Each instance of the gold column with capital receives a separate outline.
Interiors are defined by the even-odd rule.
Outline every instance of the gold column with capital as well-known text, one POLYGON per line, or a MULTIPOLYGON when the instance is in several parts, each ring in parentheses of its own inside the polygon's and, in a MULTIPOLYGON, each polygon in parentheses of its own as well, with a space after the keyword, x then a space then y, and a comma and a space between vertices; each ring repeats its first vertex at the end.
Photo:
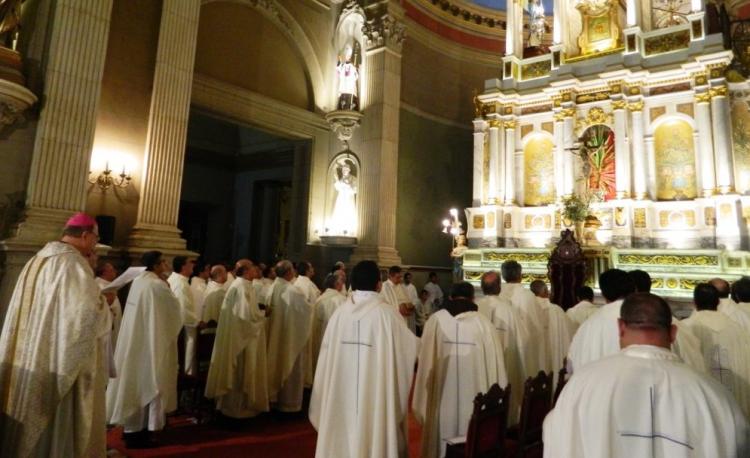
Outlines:
POLYGON ((185 253, 185 242, 181 237, 177 225, 192 84, 200 7, 200 0, 163 0, 162 10, 147 134, 145 157, 143 166, 144 174, 142 182, 137 221, 129 238, 128 249, 132 255, 155 249, 171 254, 185 253))
POLYGON ((723 83, 710 89, 711 101, 710 100, 712 117, 711 115, 713 133, 714 149, 716 169, 716 182, 718 190, 722 194, 735 193, 732 150, 731 125, 727 85, 723 83))
POLYGON ((715 173, 714 153, 710 105, 710 94, 706 88, 704 92, 695 93, 696 109, 696 120, 698 135, 699 157, 702 194, 703 197, 710 197, 714 195, 716 186, 715 173))

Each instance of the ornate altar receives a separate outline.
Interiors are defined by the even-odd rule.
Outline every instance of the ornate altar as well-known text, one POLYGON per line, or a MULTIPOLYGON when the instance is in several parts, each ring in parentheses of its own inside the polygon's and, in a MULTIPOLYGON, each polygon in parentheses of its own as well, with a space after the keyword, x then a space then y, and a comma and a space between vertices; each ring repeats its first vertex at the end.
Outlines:
POLYGON ((576 6, 581 15, 582 23, 582 29, 581 34, 578 39, 578 44, 581 50, 581 55, 586 55, 605 52, 620 47, 621 43, 621 32, 618 22, 618 2, 615 0, 581 0, 576 6))

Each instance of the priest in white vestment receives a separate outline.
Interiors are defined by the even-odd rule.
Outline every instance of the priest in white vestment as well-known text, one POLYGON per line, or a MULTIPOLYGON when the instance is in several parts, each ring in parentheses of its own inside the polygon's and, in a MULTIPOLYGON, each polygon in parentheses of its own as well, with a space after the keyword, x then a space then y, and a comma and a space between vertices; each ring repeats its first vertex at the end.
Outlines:
POLYGON ((408 458, 408 400, 419 341, 408 329, 395 308, 384 302, 377 291, 381 285, 378 265, 372 261, 362 261, 353 268, 351 278, 353 293, 337 310, 329 321, 321 347, 309 409, 309 419, 318 432, 316 450, 316 458, 364 458, 375 457, 408 458))
POLYGON ((570 344, 577 327, 575 324, 558 305, 551 303, 549 299, 550 295, 549 289, 546 283, 540 280, 535 280, 530 285, 530 289, 535 295, 539 304, 546 314, 546 320, 547 326, 545 330, 547 337, 548 347, 547 351, 548 357, 546 372, 553 372, 553 384, 556 386, 559 374, 567 356, 570 344))
POLYGON ((750 416, 750 335, 728 317, 716 310, 719 303, 719 294, 717 289, 709 283, 696 285, 693 296, 696 311, 681 323, 699 339, 707 371, 711 375, 726 387, 734 396, 746 416, 750 416))
POLYGON ((202 309, 210 274, 210 265, 199 259, 194 265, 193 275, 190 279, 190 288, 193 295, 193 300, 198 318, 202 317, 202 309))
MULTIPOLYGON (((298 275, 293 283, 304 295, 306 301, 312 310, 314 305, 321 293, 319 289, 312 280, 315 271, 311 263, 305 261, 297 262, 296 270, 298 275)), ((305 387, 311 387, 314 374, 314 367, 312 341, 310 338, 305 347, 304 367, 303 368, 305 380, 305 387)), ((311 320, 311 327, 313 322, 311 320)))
POLYGON ((443 302, 444 294, 438 282, 438 277, 436 272, 430 272, 428 275, 428 282, 424 285, 424 289, 428 291, 429 295, 429 310, 425 312, 429 316, 440 308, 443 302))
POLYGON ((312 307, 307 303, 303 292, 292 283, 295 271, 291 262, 284 260, 276 264, 276 276, 269 301, 270 315, 268 325, 268 387, 270 399, 275 409, 284 412, 296 412, 301 411, 305 378, 305 347, 309 341, 312 328, 312 307))
POLYGON ((474 287, 466 282, 453 285, 450 299, 442 310, 438 311, 427 321, 421 341, 412 409, 416 419, 422 426, 421 458, 442 458, 445 454, 446 445, 450 439, 466 436, 469 421, 473 411, 473 401, 478 393, 486 393, 494 383, 505 389, 508 381, 504 361, 504 350, 498 334, 488 319, 478 311, 474 300, 474 287))
POLYGON ((587 286, 581 286, 577 291, 577 298, 579 302, 577 304, 565 311, 569 318, 575 322, 577 327, 579 326, 600 309, 594 302, 594 294, 593 289, 587 286))
POLYGON ((183 256, 174 256, 172 264, 174 269, 167 280, 170 287, 177 299, 180 305, 185 332, 185 350, 184 369, 185 373, 191 375, 195 373, 197 363, 195 353, 195 349, 200 318, 189 283, 189 276, 193 270, 194 260, 183 256))
POLYGON ((92 253, 98 239, 98 230, 94 218, 84 214, 76 214, 67 221, 61 241, 50 242, 27 262, 19 277, 8 307, 0 336, 0 452, 3 457, 72 457, 105 456, 106 444, 104 392, 107 380, 108 342, 110 338, 111 318, 108 307, 103 300, 87 258, 92 253))
POLYGON ((500 274, 494 271, 488 271, 483 274, 481 280, 481 287, 484 296, 476 300, 479 312, 488 315, 503 347, 505 368, 511 388, 511 392, 509 412, 509 425, 516 425, 519 420, 524 384, 529 377, 535 377, 540 370, 544 370, 546 363, 545 355, 537 341, 533 339, 531 332, 517 309, 513 307, 508 299, 500 297, 501 289, 500 274))
POLYGON ((153 446, 149 432, 163 429, 166 423, 166 413, 176 410, 177 404, 178 352, 177 345, 178 336, 182 327, 182 311, 179 303, 166 282, 161 278, 168 267, 159 251, 148 251, 141 256, 141 263, 147 268, 133 282, 129 292, 114 358, 118 376, 112 379, 107 388, 107 424, 124 425, 124 439, 128 448, 140 448, 153 446))
POLYGON ((744 277, 732 283, 731 290, 731 298, 727 292, 729 285, 726 281, 717 278, 711 280, 711 284, 715 286, 720 292, 720 304, 717 310, 726 315, 731 319, 742 327, 746 332, 750 333, 750 278, 744 277))
MULTIPOLYGON (((122 318, 122 307, 116 291, 112 291, 104 294, 109 307, 112 318, 111 343, 112 351, 115 347, 122 318)), ((102 291, 106 287, 117 277, 117 271, 111 263, 106 262, 97 269, 96 283, 102 291)))
MULTIPOLYGON (((568 368, 571 373, 588 363, 609 355, 619 352, 617 320, 623 300, 635 290, 634 284, 627 272, 617 269, 611 269, 602 273, 599 278, 599 284, 603 297, 609 302, 601 307, 599 311, 582 324, 574 336, 568 352, 568 368)), ((673 351, 695 369, 701 372, 705 372, 705 366, 700 349, 700 344, 696 337, 688 330, 684 329, 677 320, 672 320, 679 330, 673 344, 673 351)))
POLYGON ((315 368, 319 355, 322 342, 328 322, 333 314, 346 298, 342 293, 345 285, 341 276, 332 273, 327 276, 324 283, 324 291, 314 304, 313 311, 313 325, 311 337, 312 357, 313 369, 315 368))
POLYGON ((259 268, 243 266, 236 270, 237 277, 226 293, 216 332, 216 337, 206 384, 205 394, 207 398, 216 399, 216 408, 226 416, 239 419, 252 417, 269 410, 269 401, 266 370, 267 362, 265 323, 265 312, 259 308, 255 290, 251 281, 260 275, 259 268))
POLYGON ((625 299, 617 325, 621 351, 576 370, 562 392, 554 409, 545 419, 543 437, 545 458, 661 458, 728 457, 737 458, 750 456, 748 423, 733 397, 721 384, 706 374, 697 372, 682 362, 679 356, 669 350, 678 330, 673 324, 669 307, 663 299, 648 293, 636 293, 625 299))
POLYGON ((208 323, 212 321, 218 323, 223 302, 227 290, 223 288, 227 280, 227 272, 223 265, 218 264, 211 267, 209 283, 207 287, 203 304, 201 321, 208 323))
POLYGON ((382 285, 380 293, 384 301, 392 306, 404 319, 409 329, 416 334, 416 326, 415 307, 410 300, 402 282, 403 280, 403 274, 400 266, 393 266, 389 268, 388 279, 382 285))

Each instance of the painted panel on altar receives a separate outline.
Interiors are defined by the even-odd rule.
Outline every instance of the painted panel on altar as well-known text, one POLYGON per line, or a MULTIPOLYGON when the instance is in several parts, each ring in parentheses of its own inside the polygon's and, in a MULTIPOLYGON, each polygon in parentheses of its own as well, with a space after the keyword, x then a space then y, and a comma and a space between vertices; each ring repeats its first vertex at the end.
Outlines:
POLYGON ((555 199, 554 178, 554 146, 550 137, 544 134, 536 134, 527 141, 524 150, 524 204, 527 206, 539 206, 553 203, 555 199))
POLYGON ((607 200, 614 199, 616 195, 615 172, 614 133, 607 125, 594 125, 585 130, 581 138, 585 154, 588 159, 588 166, 589 174, 588 179, 589 189, 593 191, 603 200, 607 200))
POLYGON ((733 101, 731 110, 732 118, 732 131, 736 184, 736 188, 738 192, 743 193, 750 191, 750 96, 733 101))
POLYGON ((654 131, 654 146, 657 177, 657 200, 679 200, 692 199, 696 197, 695 157, 693 136, 694 134, 692 126, 687 122, 682 120, 672 120, 661 123, 654 131))

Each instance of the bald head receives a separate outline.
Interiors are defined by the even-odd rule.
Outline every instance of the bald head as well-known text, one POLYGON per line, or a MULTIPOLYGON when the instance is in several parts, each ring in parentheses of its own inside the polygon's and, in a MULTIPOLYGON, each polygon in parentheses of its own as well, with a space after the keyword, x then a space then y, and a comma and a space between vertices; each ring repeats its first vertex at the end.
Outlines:
POLYGON ((714 287, 718 292, 720 298, 728 298, 730 294, 730 284, 726 280, 719 278, 712 278, 708 283, 714 287))
POLYGON ((210 279, 215 282, 222 284, 226 282, 227 278, 227 273, 226 269, 223 265, 217 264, 212 267, 210 271, 210 279))
POLYGON ((501 285, 500 278, 499 274, 495 271, 488 271, 483 274, 481 278, 481 288, 484 295, 499 295, 501 291, 501 285))
POLYGON ((254 265, 253 264, 251 260, 244 258, 239 260, 235 263, 235 271, 242 267, 246 269, 254 265))
POLYGON ((649 293, 633 293, 626 298, 621 306, 620 315, 618 322, 620 334, 620 347, 624 348, 630 345, 652 345, 669 349, 676 335, 676 328, 672 323, 671 309, 663 298, 649 293))

